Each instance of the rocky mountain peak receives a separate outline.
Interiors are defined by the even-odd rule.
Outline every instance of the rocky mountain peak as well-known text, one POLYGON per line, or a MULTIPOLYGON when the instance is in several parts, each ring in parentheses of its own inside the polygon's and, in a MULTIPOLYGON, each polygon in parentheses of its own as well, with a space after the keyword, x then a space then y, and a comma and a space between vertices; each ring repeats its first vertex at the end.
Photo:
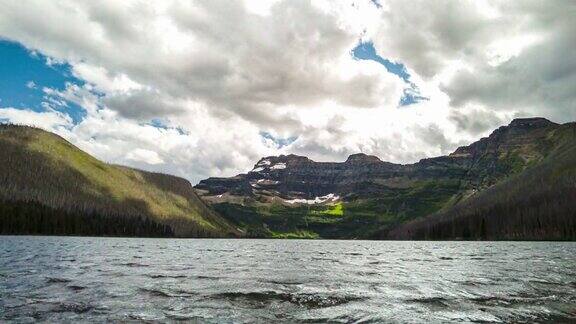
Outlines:
MULTIPOLYGON (((505 152, 512 152, 518 150, 522 150, 526 152, 534 150, 534 144, 542 142, 547 135, 548 129, 555 127, 559 125, 544 118, 536 117, 538 118, 518 118, 511 121, 509 125, 500 127, 494 131, 487 137, 482 139, 467 146, 460 147, 453 153, 449 155, 452 157, 462 157, 481 156, 487 153, 491 153, 495 154, 505 152)), ((532 157, 540 153, 538 152, 531 152, 532 157)))
POLYGON ((539 117, 535 118, 519 118, 512 120, 508 127, 513 128, 536 128, 552 126, 557 125, 559 125, 553 122, 552 122, 545 118, 542 118, 539 117))
POLYGON ((346 163, 381 163, 382 161, 377 157, 372 155, 368 155, 363 153, 356 153, 358 154, 353 154, 349 156, 345 162, 346 163))
POLYGON ((277 170, 285 169, 289 165, 294 165, 303 163, 314 162, 307 157, 291 154, 289 155, 271 156, 265 157, 259 160, 255 165, 253 171, 266 170, 266 169, 277 170))
POLYGON ((493 132, 488 138, 490 140, 500 140, 504 137, 517 140, 523 138, 523 136, 529 134, 538 133, 538 130, 556 126, 560 125, 550 121, 544 118, 537 117, 535 118, 518 118, 511 121, 509 125, 500 127, 493 132))

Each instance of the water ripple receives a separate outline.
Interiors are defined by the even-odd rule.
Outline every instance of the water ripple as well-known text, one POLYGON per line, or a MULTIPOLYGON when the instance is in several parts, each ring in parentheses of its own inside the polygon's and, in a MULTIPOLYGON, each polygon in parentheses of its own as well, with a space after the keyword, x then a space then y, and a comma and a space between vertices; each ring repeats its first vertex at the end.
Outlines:
POLYGON ((337 322, 378 323, 382 322, 417 323, 442 322, 576 322, 576 244, 544 242, 386 242, 351 241, 250 240, 194 240, 60 237, 16 237, 2 236, 0 242, 0 322, 174 322, 242 323, 249 322, 337 322))

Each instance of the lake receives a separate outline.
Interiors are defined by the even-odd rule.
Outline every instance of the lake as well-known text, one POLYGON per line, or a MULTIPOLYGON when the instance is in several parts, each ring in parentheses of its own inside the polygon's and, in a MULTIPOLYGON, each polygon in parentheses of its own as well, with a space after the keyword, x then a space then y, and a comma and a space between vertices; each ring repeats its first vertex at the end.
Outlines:
POLYGON ((121 321, 167 321, 232 322, 417 322, 523 322, 576 321, 576 243, 536 242, 421 242, 385 241, 162 239, 57 237, 18 237, 0 236, 0 321, 32 322, 121 321))

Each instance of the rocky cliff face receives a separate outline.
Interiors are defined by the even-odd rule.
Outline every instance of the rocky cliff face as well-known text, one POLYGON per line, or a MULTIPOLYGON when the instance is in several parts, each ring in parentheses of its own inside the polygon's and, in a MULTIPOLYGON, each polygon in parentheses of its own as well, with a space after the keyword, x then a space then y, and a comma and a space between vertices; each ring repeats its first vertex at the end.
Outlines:
POLYGON ((354 154, 343 163, 315 162, 305 157, 293 155, 286 155, 266 157, 257 162, 253 169, 246 174, 242 174, 232 178, 210 178, 202 181, 195 187, 205 196, 221 195, 225 194, 234 195, 277 197, 289 203, 293 200, 304 199, 308 200, 332 194, 343 198, 362 190, 360 186, 372 183, 374 178, 388 179, 403 173, 406 168, 401 165, 383 162, 376 157, 363 154, 354 154))
POLYGON ((461 182, 462 188, 479 190, 496 182, 501 178, 520 170, 532 161, 542 158, 546 154, 546 134, 558 125, 542 118, 517 119, 493 132, 490 136, 468 146, 458 148, 455 152, 447 156, 421 160, 417 163, 408 165, 395 164, 381 161, 378 157, 360 153, 352 155, 343 163, 315 162, 303 156, 287 155, 266 157, 257 162, 250 172, 230 178, 210 178, 202 181, 195 187, 206 198, 212 197, 212 201, 225 201, 227 196, 259 197, 261 201, 273 198, 289 203, 302 200, 314 200, 331 194, 344 201, 353 199, 374 197, 386 191, 408 187, 415 182, 434 180, 456 180, 461 182))

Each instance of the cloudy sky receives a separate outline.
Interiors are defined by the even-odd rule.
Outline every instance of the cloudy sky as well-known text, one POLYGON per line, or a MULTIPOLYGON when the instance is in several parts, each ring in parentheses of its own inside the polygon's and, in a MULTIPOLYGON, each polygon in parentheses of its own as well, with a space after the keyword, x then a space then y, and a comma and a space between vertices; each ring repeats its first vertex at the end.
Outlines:
POLYGON ((343 161, 351 153, 363 152, 391 162, 410 163, 425 157, 442 155, 479 138, 516 117, 541 116, 557 122, 576 121, 576 2, 568 0, 485 1, 371 0, 362 1, 250 0, 239 1, 219 0, 125 0, 35 0, 20 1, 0 0, 0 121, 34 125, 57 133, 104 161, 183 176, 194 183, 209 176, 228 176, 249 170, 261 156, 291 153, 306 155, 318 161, 343 161))

